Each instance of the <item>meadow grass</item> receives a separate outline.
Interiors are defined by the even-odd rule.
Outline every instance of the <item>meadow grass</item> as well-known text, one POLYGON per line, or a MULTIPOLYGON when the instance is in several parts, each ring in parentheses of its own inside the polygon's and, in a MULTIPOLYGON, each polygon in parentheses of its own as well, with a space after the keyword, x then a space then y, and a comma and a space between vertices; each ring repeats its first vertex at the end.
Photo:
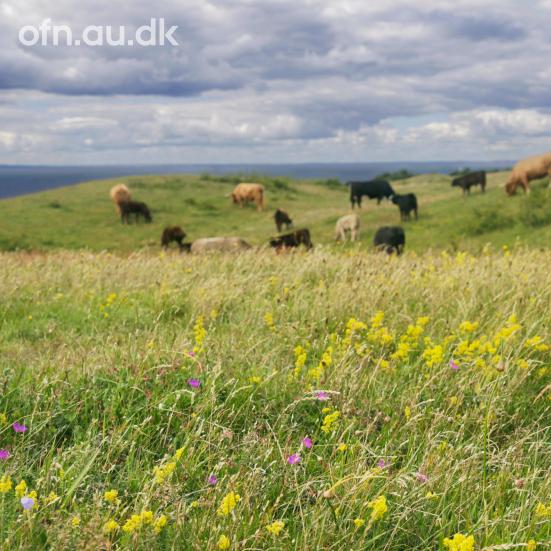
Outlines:
MULTIPOLYGON (((456 533, 474 537, 474 549, 546 549, 551 540, 550 339, 551 314, 550 251, 485 249, 478 257, 465 253, 430 252, 393 257, 362 252, 362 244, 342 250, 319 248, 313 252, 282 255, 256 252, 233 256, 193 256, 142 252, 128 255, 89 252, 3 253, 0 257, 0 369, 2 385, 0 447, 11 455, 0 462, 0 546, 4 549, 163 549, 438 550, 456 533), (13 422, 26 426, 26 432, 14 432, 13 422)), ((448 549, 473 549, 468 540, 462 548, 448 541, 448 549)))
MULTIPOLYGON (((188 242, 201 237, 224 236, 239 236, 255 245, 265 245, 275 232, 273 213, 278 206, 289 212, 297 228, 309 227, 314 244, 333 245, 335 221, 350 210, 348 187, 331 182, 298 181, 254 175, 244 179, 262 181, 266 188, 267 210, 259 214, 253 206, 243 209, 232 204, 229 195, 239 178, 183 175, 129 177, 88 183, 0 201, 0 250, 37 250, 80 249, 117 251, 158 250, 163 228, 168 225, 181 225, 188 235, 188 242), (153 224, 122 226, 109 197, 109 189, 118 182, 125 182, 130 188, 135 199, 146 202, 153 211, 153 224)), ((450 187, 451 178, 444 175, 422 175, 391 183, 398 193, 415 192, 420 206, 420 221, 404 223, 407 249, 420 252, 436 248, 480 252, 486 243, 511 246, 518 241, 530 247, 551 247, 551 193, 542 187, 547 181, 532 183, 535 190, 531 197, 507 197, 503 189, 508 172, 488 173, 488 191, 484 195, 475 187, 470 197, 462 197, 460 189, 450 187)), ((361 247, 364 251, 371 247, 376 229, 382 225, 400 225, 398 208, 386 200, 379 206, 364 198, 361 216, 362 226, 361 247)))

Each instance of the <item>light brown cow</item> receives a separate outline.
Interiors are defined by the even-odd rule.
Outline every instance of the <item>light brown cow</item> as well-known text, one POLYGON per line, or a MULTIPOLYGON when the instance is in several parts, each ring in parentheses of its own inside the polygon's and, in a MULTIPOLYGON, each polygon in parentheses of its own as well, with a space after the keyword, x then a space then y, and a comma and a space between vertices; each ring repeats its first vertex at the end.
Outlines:
POLYGON ((264 186, 257 183, 239 183, 234 189, 231 195, 234 204, 239 204, 242 208, 246 203, 253 202, 256 204, 258 211, 262 211, 264 207, 264 186))
POLYGON ((548 175, 551 177, 551 152, 541 155, 535 156, 519 161, 513 168, 505 189, 509 196, 515 195, 518 187, 522 186, 525 192, 529 192, 529 182, 532 180, 542 178, 548 175))
POLYGON ((115 204, 117 212, 120 216, 121 213, 120 204, 131 201, 131 196, 130 192, 128 188, 125 184, 118 184, 111 188, 110 193, 111 198, 115 204))
POLYGON ((350 240, 354 241, 359 238, 360 222, 360 217, 356 214, 351 214, 340 217, 336 224, 335 234, 335 238, 338 242, 339 240, 344 241, 346 240, 346 234, 350 232, 350 240))
POLYGON ((252 248, 251 245, 242 239, 237 237, 213 237, 211 238, 201 238, 194 241, 191 246, 191 252, 194 253, 219 252, 237 252, 247 250, 252 248))

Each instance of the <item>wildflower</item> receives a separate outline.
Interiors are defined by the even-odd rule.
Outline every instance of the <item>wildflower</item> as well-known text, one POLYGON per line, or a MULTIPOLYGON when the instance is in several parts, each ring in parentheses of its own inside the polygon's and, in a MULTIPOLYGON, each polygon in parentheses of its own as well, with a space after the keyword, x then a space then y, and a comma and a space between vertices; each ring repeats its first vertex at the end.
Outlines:
POLYGON ((261 377, 257 376, 251 376, 249 379, 250 383, 255 384, 260 384, 262 380, 261 377))
POLYGON ((474 551, 474 538, 472 535, 468 536, 463 535, 457 532, 452 539, 446 538, 443 541, 443 545, 450 551, 474 551))
POLYGON ((147 525, 152 523, 153 521, 153 512, 151 511, 145 510, 140 513, 140 515, 141 521, 143 525, 147 525))
POLYGON ((174 456, 175 460, 178 461, 180 460, 184 452, 184 447, 177 449, 174 456))
POLYGON ((73 528, 77 528, 80 524, 80 519, 78 516, 74 516, 71 521, 71 525, 73 528))
POLYGON ((478 328, 479 324, 478 322, 463 321, 460 325, 459 329, 464 332, 471 333, 475 331, 478 328))
POLYGON ((325 416, 321 428, 322 431, 327 434, 334 430, 334 425, 337 423, 341 413, 337 410, 332 413, 325 416))
POLYGON ((166 479, 170 477, 175 469, 177 463, 173 462, 170 462, 165 465, 160 467, 155 467, 154 471, 154 475, 155 481, 159 484, 163 484, 166 480, 166 479))
POLYGON ((551 504, 548 506, 541 502, 536 505, 535 512, 536 517, 551 517, 551 504))
POLYGON ((457 396, 452 396, 449 398, 449 402, 450 406, 454 407, 455 406, 458 404, 459 400, 457 396))
POLYGON ((218 549, 222 550, 226 550, 230 548, 231 544, 230 540, 229 539, 226 535, 222 535, 219 537, 218 544, 218 549))
POLYGON ((266 327, 272 331, 276 330, 275 329, 275 326, 273 316, 271 313, 266 313, 264 316, 264 320, 266 327))
POLYGON ((206 336, 206 331, 203 324, 203 316, 198 317, 193 329, 195 338, 195 345, 193 349, 194 355, 201 353, 203 350, 203 343, 206 336))
POLYGON ((357 518, 353 521, 357 529, 361 528, 365 523, 365 520, 363 519, 357 518))
POLYGON ((301 458, 299 454, 298 453, 294 453, 288 457, 287 462, 288 464, 293 465, 298 464, 301 460, 301 458))
POLYGON ((427 367, 432 367, 442 362, 444 355, 444 351, 442 345, 436 345, 436 346, 425 349, 422 356, 426 363, 427 367))
POLYGON ((14 422, 12 426, 14 431, 17 433, 23 433, 27 431, 27 427, 24 425, 17 422, 14 422))
POLYGON ((201 386, 201 382, 198 379, 192 378, 188 380, 188 385, 192 387, 193 388, 198 388, 201 386))
POLYGON ((52 503, 58 499, 58 495, 54 492, 52 491, 45 499, 45 503, 48 505, 52 503))
POLYGON ((450 367, 454 370, 458 370, 458 365, 452 358, 449 363, 450 367))
POLYGON ((284 522, 280 520, 275 521, 266 527, 269 533, 273 535, 278 536, 285 526, 284 522))
POLYGON ((378 468, 383 469, 387 467, 388 465, 385 461, 385 460, 381 458, 378 462, 377 465, 378 468))
POLYGON ((1 413, 0 416, 0 425, 2 425, 3 426, 8 424, 8 421, 6 415, 3 413, 1 413))
POLYGON ((15 490, 15 492, 17 497, 21 498, 26 495, 27 490, 27 486, 26 481, 22 480, 16 485, 15 490))
POLYGON ((159 534, 167 523, 167 517, 164 515, 162 515, 155 519, 155 520, 153 524, 153 530, 155 534, 159 534))
POLYGON ((537 547, 536 541, 532 539, 528 541, 526 545, 526 551, 535 551, 537 547))
POLYGON ((325 391, 318 391, 314 394, 316 398, 316 399, 320 401, 326 401, 330 399, 330 398, 327 392, 325 391))
POLYGON ((217 481, 217 477, 213 474, 211 474, 207 479, 208 484, 211 485, 216 485, 218 480, 217 481))
POLYGON ((223 499, 217 511, 217 516, 228 516, 233 511, 237 504, 241 499, 240 495, 235 493, 232 491, 227 494, 223 499))
POLYGON ((386 498, 384 495, 379 496, 368 504, 372 510, 370 518, 372 522, 382 519, 385 514, 388 510, 386 498))
POLYGON ((305 437, 302 442, 302 443, 305 448, 310 449, 313 447, 313 443, 310 437, 305 437))
POLYGON ((404 414, 407 420, 409 420, 411 416, 411 408, 408 406, 406 406, 404 410, 404 414))
POLYGON ((347 444, 343 443, 340 443, 338 447, 337 446, 337 451, 342 452, 346 451, 348 447, 347 444))
POLYGON ((32 497, 26 496, 25 496, 20 499, 20 502, 24 510, 28 510, 32 509, 35 505, 35 501, 32 497))
POLYGON ((104 493, 104 498, 107 502, 112 503, 117 503, 119 502, 118 497, 118 491, 116 490, 109 490, 104 493))
POLYGON ((4 494, 10 491, 12 487, 12 481, 9 475, 5 475, 0 478, 0 493, 4 494))
POLYGON ((119 530, 120 526, 115 520, 111 519, 105 523, 103 527, 103 532, 106 534, 111 534, 119 530))
POLYGON ((437 498, 437 495, 433 492, 430 491, 426 493, 425 498, 429 499, 433 499, 437 498))
POLYGON ((124 532, 131 534, 138 530, 142 524, 142 520, 141 515, 133 514, 125 523, 122 528, 124 532))
POLYGON ((416 477, 419 482, 424 484, 428 482, 428 477, 426 474, 419 472, 417 474, 416 472, 416 477))
POLYGON ((521 369, 525 370, 529 369, 529 363, 525 360, 523 359, 519 359, 517 362, 518 367, 521 369))
POLYGON ((0 449, 0 460, 5 460, 9 459, 10 455, 11 455, 9 451, 5 449, 0 449))

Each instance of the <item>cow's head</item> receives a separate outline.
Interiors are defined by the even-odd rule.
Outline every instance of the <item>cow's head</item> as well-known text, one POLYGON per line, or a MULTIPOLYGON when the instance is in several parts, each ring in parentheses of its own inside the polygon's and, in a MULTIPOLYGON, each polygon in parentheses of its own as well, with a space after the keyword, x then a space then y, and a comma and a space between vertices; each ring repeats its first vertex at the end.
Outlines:
POLYGON ((508 196, 512 196, 516 194, 516 192, 517 184, 515 180, 511 179, 506 183, 505 188, 505 190, 508 196))
POLYGON ((238 203, 237 196, 235 192, 232 192, 231 195, 232 201, 235 205, 236 204, 238 203))

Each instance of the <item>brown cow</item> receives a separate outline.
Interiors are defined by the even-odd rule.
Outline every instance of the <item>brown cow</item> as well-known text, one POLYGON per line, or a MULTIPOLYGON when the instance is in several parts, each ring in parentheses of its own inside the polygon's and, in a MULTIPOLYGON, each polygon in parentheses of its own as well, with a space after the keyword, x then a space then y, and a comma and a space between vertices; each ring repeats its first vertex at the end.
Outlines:
POLYGON ((542 178, 546 176, 551 176, 551 152, 541 155, 535 156, 519 161, 513 168, 505 189, 509 196, 515 195, 518 187, 521 185, 525 192, 529 192, 529 182, 532 180, 542 178))
POLYGON ((186 235, 182 228, 178 226, 170 226, 165 228, 162 234, 161 240, 161 244, 163 248, 167 249, 171 242, 176 242, 181 250, 182 250, 184 246, 183 241, 186 235))
POLYGON ((231 195, 234 204, 239 204, 242 208, 246 203, 253 202, 256 204, 258 211, 262 211, 264 207, 264 186, 257 183, 239 183, 234 189, 231 195))
POLYGON ((120 217, 121 211, 120 207, 121 203, 127 202, 131 201, 131 196, 130 192, 128 188, 125 184, 118 184, 111 188, 110 193, 111 198, 115 204, 117 213, 120 217))

